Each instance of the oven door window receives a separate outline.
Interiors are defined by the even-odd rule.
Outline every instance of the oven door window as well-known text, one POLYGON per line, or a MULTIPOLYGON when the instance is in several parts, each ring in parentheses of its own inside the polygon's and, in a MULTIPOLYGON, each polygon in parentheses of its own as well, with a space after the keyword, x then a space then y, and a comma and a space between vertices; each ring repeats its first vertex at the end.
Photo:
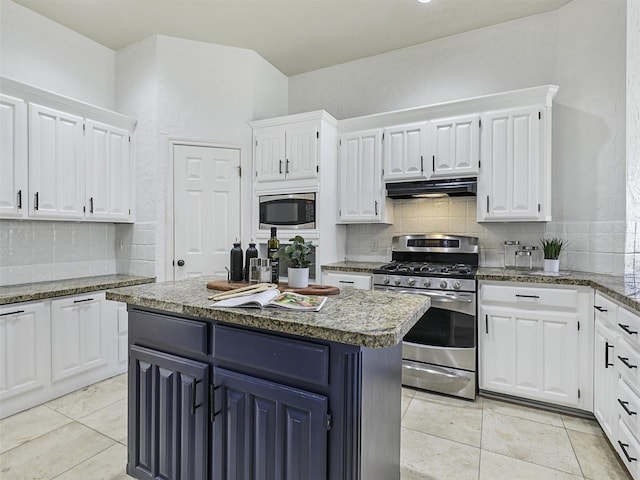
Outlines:
POLYGON ((423 345, 443 347, 470 348, 475 347, 475 317, 471 315, 435 307, 431 307, 405 336, 404 341, 423 345))

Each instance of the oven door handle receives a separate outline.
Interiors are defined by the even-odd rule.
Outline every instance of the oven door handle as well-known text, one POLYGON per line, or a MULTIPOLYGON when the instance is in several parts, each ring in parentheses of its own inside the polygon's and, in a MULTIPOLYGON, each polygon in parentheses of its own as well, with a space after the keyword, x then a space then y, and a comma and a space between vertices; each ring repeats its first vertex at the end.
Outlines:
POLYGON ((433 297, 439 301, 446 302, 459 302, 472 303, 474 299, 470 296, 462 296, 440 293, 425 291, 419 291, 399 290, 398 293, 417 294, 425 296, 433 297))

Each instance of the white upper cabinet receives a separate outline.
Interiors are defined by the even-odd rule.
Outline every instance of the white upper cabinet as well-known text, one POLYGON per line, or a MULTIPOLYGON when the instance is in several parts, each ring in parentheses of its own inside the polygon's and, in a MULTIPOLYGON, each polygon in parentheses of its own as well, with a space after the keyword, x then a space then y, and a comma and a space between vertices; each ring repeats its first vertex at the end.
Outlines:
POLYGON ((430 145, 432 149, 431 162, 431 178, 453 178, 475 176, 479 173, 480 149, 480 115, 470 115, 436 120, 431 122, 431 138, 430 145))
POLYGON ((541 106, 509 109, 485 113, 482 117, 482 171, 479 177, 478 194, 478 221, 550 221, 550 136, 551 108, 541 106))
POLYGON ((317 182, 319 167, 318 158, 319 121, 305 121, 282 125, 254 128, 254 144, 255 180, 257 189, 269 189, 268 182, 273 187, 277 188, 283 186, 282 182, 304 184, 317 182))
POLYGON ((41 218, 74 220, 83 218, 84 176, 84 151, 83 118, 78 116, 36 104, 29 103, 29 161, 30 215, 41 218))
POLYGON ((384 180, 388 182, 426 179, 429 173, 425 166, 427 153, 428 121, 406 125, 396 126, 384 129, 384 180))
POLYGON ((385 192, 382 180, 382 129, 376 129, 352 133, 341 136, 339 144, 339 223, 387 223, 391 222, 390 199, 385 198, 385 192))
POLYGON ((27 104, 23 100, 5 95, 0 95, 0 172, 0 218, 26 218, 28 209, 26 208, 27 200, 28 169, 27 118, 27 104))
POLYGON ((85 143, 86 183, 86 215, 89 220, 126 221, 131 218, 130 189, 130 180, 132 176, 130 156, 130 134, 128 130, 111 126, 97 122, 87 120, 86 125, 85 143))

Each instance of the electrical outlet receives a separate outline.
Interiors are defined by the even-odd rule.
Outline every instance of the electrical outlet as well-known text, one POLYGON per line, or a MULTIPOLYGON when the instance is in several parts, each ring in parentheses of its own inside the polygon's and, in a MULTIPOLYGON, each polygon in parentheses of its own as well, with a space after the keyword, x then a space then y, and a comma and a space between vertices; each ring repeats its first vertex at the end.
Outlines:
POLYGON ((378 250, 378 242, 377 240, 373 240, 371 244, 371 251, 374 252, 378 250))

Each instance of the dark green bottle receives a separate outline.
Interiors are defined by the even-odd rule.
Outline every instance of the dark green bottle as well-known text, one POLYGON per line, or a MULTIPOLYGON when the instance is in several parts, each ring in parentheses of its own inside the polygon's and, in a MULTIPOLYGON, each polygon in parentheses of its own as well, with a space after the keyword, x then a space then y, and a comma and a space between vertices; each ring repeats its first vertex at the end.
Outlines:
POLYGON ((272 226, 271 231, 271 236, 268 241, 268 257, 271 262, 271 283, 278 284, 279 282, 279 259, 275 255, 279 248, 279 242, 277 238, 277 228, 272 226))

